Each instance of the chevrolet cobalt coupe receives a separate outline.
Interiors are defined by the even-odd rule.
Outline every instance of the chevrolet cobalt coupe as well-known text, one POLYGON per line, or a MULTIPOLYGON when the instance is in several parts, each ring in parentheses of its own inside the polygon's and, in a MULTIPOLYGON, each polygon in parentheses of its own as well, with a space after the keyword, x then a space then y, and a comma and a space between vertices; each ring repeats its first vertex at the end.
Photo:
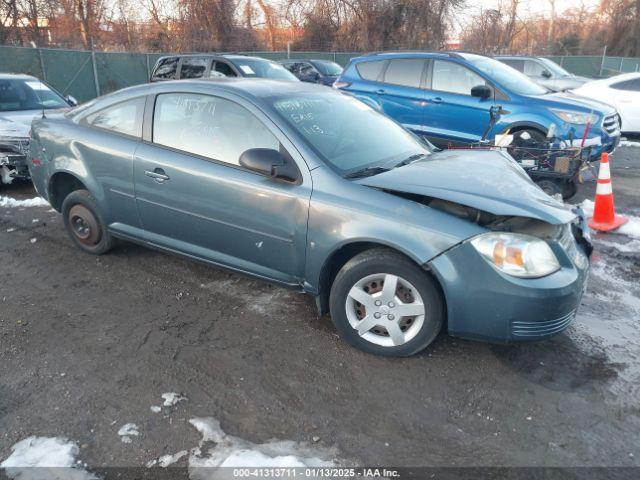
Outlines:
POLYGON ((329 312, 338 331, 350 343, 367 352, 405 357, 424 349, 445 328, 451 335, 505 342, 546 338, 565 329, 575 316, 588 273, 591 246, 581 211, 558 202, 541 191, 514 160, 499 151, 436 151, 402 126, 356 99, 319 85, 248 79, 171 81, 131 88, 100 98, 65 115, 36 120, 32 128, 30 171, 37 190, 62 214, 70 239, 83 251, 95 254, 107 252, 117 237, 258 277, 314 295, 320 312, 329 312))

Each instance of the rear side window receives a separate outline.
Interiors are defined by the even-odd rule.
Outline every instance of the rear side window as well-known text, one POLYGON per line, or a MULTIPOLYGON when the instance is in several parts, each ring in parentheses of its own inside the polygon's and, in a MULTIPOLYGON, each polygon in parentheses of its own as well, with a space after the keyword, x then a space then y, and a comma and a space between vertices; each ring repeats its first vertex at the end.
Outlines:
POLYGON ((171 93, 158 95, 154 111, 153 130, 153 142, 183 151, 234 165, 239 165, 239 157, 247 149, 258 148, 279 149, 279 141, 260 120, 245 108, 232 101, 208 95, 171 93))
POLYGON ((381 60, 377 61, 363 62, 356 64, 356 68, 359 74, 363 79, 373 81, 377 81, 379 78, 384 66, 387 61, 381 60))
POLYGON ((178 57, 171 57, 160 60, 156 68, 152 77, 154 79, 175 79, 176 77, 178 61, 178 57))
POLYGON ((611 88, 618 90, 631 91, 640 92, 640 78, 636 78, 638 79, 633 79, 615 83, 611 84, 611 88))
POLYGON ((227 77, 236 77, 237 75, 229 65, 225 63, 217 60, 211 70, 211 77, 218 77, 222 76, 227 77))
POLYGON ((184 57, 182 63, 181 68, 180 79, 189 78, 202 78, 207 68, 208 60, 206 57, 184 57))
POLYGON ((385 73, 384 80, 385 83, 399 85, 416 88, 420 87, 422 75, 425 63, 424 59, 396 59, 390 61, 385 73))
POLYGON ((103 109, 89 115, 85 118, 84 122, 94 127, 136 137, 141 137, 142 133, 142 121, 145 103, 145 97, 138 97, 138 98, 122 102, 103 109))
POLYGON ((452 62, 440 60, 435 60, 433 65, 432 86, 433 90, 458 94, 469 95, 472 88, 479 85, 486 85, 485 80, 474 72, 462 65, 452 62))

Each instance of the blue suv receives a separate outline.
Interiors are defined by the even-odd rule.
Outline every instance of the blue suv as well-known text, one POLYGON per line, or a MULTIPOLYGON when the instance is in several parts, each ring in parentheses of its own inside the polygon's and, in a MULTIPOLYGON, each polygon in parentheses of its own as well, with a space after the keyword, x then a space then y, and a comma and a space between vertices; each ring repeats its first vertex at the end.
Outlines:
POLYGON ((525 75, 495 59, 475 54, 451 52, 405 52, 395 53, 387 52, 358 57, 352 60, 334 86, 351 94, 373 107, 383 112, 414 132, 425 137, 438 146, 471 144, 480 141, 490 123, 490 110, 493 105, 502 105, 501 116, 488 133, 487 139, 493 140, 496 134, 527 132, 529 137, 543 140, 550 130, 565 145, 580 145, 587 123, 590 123, 585 145, 592 145, 592 158, 597 158, 603 152, 611 152, 619 142, 620 132, 617 112, 611 106, 569 93, 554 93, 536 84, 525 75))

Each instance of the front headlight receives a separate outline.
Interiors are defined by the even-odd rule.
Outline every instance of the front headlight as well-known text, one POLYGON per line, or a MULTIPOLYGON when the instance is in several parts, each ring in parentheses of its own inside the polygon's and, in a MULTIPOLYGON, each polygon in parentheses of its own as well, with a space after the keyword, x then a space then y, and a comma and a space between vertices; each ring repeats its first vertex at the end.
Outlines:
POLYGON ((597 123, 599 116, 594 113, 583 113, 565 110, 551 109, 552 112, 565 122, 573 124, 586 124, 588 121, 591 125, 597 123))
POLYGON ((489 232, 478 236, 471 240, 471 244, 481 255, 487 261, 503 272, 513 276, 525 278, 534 278, 546 276, 558 270, 560 265, 554 253, 546 242, 536 237, 521 234, 489 232))

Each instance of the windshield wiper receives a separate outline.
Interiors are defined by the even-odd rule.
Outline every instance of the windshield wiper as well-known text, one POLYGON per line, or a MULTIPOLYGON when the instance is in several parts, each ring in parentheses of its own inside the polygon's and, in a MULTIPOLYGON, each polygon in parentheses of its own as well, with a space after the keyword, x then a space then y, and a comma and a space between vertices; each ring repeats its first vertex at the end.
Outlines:
POLYGON ((371 166, 362 169, 351 172, 345 175, 344 178, 359 178, 374 175, 388 171, 390 169, 380 166, 371 166))
POLYGON ((404 166, 414 162, 415 161, 423 157, 426 157, 427 155, 423 153, 419 153, 410 156, 393 166, 393 168, 396 168, 404 166))

